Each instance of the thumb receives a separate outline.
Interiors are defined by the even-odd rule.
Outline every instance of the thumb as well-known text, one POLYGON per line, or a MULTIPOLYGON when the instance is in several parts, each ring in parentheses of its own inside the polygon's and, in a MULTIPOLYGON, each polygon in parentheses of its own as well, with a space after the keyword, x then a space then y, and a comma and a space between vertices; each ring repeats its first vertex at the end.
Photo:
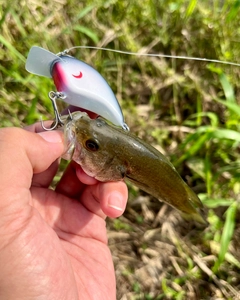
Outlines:
MULTIPOLYGON (((46 132, 41 132, 37 134, 37 135, 41 137, 41 141, 36 141, 43 147, 39 152, 41 153, 35 153, 35 149, 28 149, 27 153, 32 165, 34 173, 38 173, 44 171, 57 159, 64 153, 64 147, 63 132, 59 131, 44 131, 46 132), (39 162, 39 161, 42 157, 43 161, 39 162), (36 155, 40 156, 36 158, 36 155)), ((36 138, 39 140, 39 137, 36 138)))
POLYGON ((0 205, 4 204, 3 201, 9 201, 7 195, 17 195, 20 189, 25 188, 30 189, 33 174, 43 172, 58 158, 63 154, 64 150, 63 133, 59 131, 44 132, 37 134, 18 128, 5 128, 0 130, 0 198, 1 200, 0 205))

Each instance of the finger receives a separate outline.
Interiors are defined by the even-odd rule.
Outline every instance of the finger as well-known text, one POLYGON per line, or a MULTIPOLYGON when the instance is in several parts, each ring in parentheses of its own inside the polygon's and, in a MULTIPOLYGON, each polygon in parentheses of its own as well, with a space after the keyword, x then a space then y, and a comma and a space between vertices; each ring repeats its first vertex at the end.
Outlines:
POLYGON ((29 201, 26 196, 20 195, 19 191, 22 190, 26 193, 31 184, 33 174, 36 174, 44 171, 59 157, 63 154, 64 150, 63 136, 61 132, 58 131, 44 132, 38 134, 29 132, 19 128, 5 128, 0 130, 0 166, 1 170, 0 175, 0 205, 8 205, 7 201, 16 200, 17 197, 19 201, 29 201))
POLYGON ((100 181, 99 183, 93 186, 86 186, 79 198, 79 199, 81 203, 87 210, 96 215, 104 219, 106 218, 106 214, 103 211, 101 207, 100 200, 99 196, 97 192, 98 188, 98 185, 101 184, 100 181))
POLYGON ((57 192, 62 194, 71 198, 75 198, 79 196, 81 192, 84 187, 84 184, 80 182, 76 175, 75 163, 73 162, 74 161, 70 162, 63 174, 55 189, 56 191, 57 192))
POLYGON ((97 183, 98 181, 95 179, 87 175, 77 163, 73 161, 71 161, 65 171, 56 187, 56 192, 63 194, 66 196, 73 198, 79 198, 80 195, 82 191, 85 187, 85 185, 92 185, 97 183))
POLYGON ((100 183, 96 192, 96 197, 100 199, 100 204, 103 212, 109 217, 114 218, 118 217, 122 215, 126 207, 128 196, 128 190, 126 185, 124 181, 119 181, 117 182, 112 182, 100 183))
POLYGON ((58 170, 59 165, 60 161, 60 159, 58 159, 54 162, 53 162, 47 170, 38 174, 35 174, 33 177, 32 182, 32 186, 45 187, 45 188, 49 187, 52 182, 52 181, 58 170))
MULTIPOLYGON (((32 180, 32 184, 33 186, 46 187, 48 188, 57 172, 60 161, 60 159, 59 159, 54 162, 53 163, 46 171, 39 174, 34 175, 32 180)), ((45 130, 42 125, 42 122, 37 122, 35 123, 30 125, 23 128, 24 129, 28 131, 37 133, 42 132, 46 131, 45 130)), ((45 121, 44 124, 45 127, 51 127, 52 121, 48 120, 50 121, 45 121)))
POLYGON ((98 180, 93 177, 90 176, 86 174, 83 170, 81 166, 76 163, 75 162, 76 175, 80 181, 86 185, 93 185, 99 182, 98 180))
POLYGON ((106 214, 109 217, 114 218, 118 217, 123 214, 126 207, 128 195, 128 190, 126 185, 122 180, 117 182, 99 182, 95 185, 92 186, 85 189, 81 196, 81 201, 87 209, 96 214, 104 218, 106 214))
MULTIPOLYGON (((22 128, 28 131, 37 133, 45 131, 45 130, 42 125, 42 122, 37 122, 28 126, 24 126, 26 127, 22 128)), ((48 128, 50 127, 53 122, 54 121, 44 121, 44 126, 48 128)))

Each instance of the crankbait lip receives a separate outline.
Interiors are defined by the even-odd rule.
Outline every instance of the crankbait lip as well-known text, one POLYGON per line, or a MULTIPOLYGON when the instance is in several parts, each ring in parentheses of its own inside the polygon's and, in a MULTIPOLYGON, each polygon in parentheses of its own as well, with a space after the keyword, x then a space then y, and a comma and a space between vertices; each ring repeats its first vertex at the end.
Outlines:
POLYGON ((25 67, 28 72, 33 74, 50 78, 52 78, 51 70, 53 66, 57 61, 62 61, 61 57, 43 48, 37 46, 33 46, 29 51, 25 67))

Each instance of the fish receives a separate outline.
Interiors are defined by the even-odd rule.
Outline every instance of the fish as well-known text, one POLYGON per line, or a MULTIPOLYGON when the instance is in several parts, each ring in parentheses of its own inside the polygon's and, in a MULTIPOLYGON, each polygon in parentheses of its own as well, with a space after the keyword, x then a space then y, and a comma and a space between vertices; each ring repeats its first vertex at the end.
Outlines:
POLYGON ((43 48, 34 45, 30 50, 27 59, 25 68, 29 72, 36 75, 52 78, 58 93, 57 99, 59 99, 73 106, 90 111, 107 119, 114 124, 128 130, 128 125, 124 123, 124 117, 118 101, 110 86, 100 73, 96 69, 84 62, 75 58, 75 57, 61 53, 57 55, 43 48))
POLYGON ((64 127, 64 133, 67 150, 63 158, 73 160, 81 166, 84 172, 102 182, 123 180, 124 179, 128 180, 136 186, 154 197, 168 204, 184 214, 189 216, 200 223, 206 224, 206 222, 197 209, 203 207, 203 205, 198 197, 190 188, 182 178, 168 159, 160 152, 152 146, 132 133, 110 123, 102 118, 91 119, 86 113, 77 111, 67 117, 64 127))

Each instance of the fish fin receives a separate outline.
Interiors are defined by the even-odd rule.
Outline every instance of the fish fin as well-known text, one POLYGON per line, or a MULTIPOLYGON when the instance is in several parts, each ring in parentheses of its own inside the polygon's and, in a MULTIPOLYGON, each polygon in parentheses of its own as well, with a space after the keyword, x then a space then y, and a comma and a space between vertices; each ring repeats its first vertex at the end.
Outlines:
POLYGON ((181 212, 180 213, 183 218, 187 221, 191 221, 193 220, 197 222, 206 226, 210 225, 209 224, 203 217, 200 213, 196 211, 195 213, 189 214, 181 212))
POLYGON ((190 214, 182 213, 184 218, 187 219, 193 219, 198 222, 205 225, 208 225, 208 223, 203 217, 199 211, 199 210, 203 209, 203 205, 201 201, 198 196, 194 193, 190 187, 186 184, 185 188, 188 196, 189 203, 192 207, 193 211, 190 214))
POLYGON ((61 58, 53 53, 43 48, 37 46, 33 46, 30 50, 27 59, 25 67, 27 71, 33 74, 34 74, 46 77, 52 77, 51 72, 51 66, 53 62, 57 60, 61 60, 61 58))
POLYGON ((185 189, 187 193, 188 197, 188 199, 193 207, 196 208, 203 208, 203 205, 200 199, 199 198, 187 184, 186 183, 185 189))

